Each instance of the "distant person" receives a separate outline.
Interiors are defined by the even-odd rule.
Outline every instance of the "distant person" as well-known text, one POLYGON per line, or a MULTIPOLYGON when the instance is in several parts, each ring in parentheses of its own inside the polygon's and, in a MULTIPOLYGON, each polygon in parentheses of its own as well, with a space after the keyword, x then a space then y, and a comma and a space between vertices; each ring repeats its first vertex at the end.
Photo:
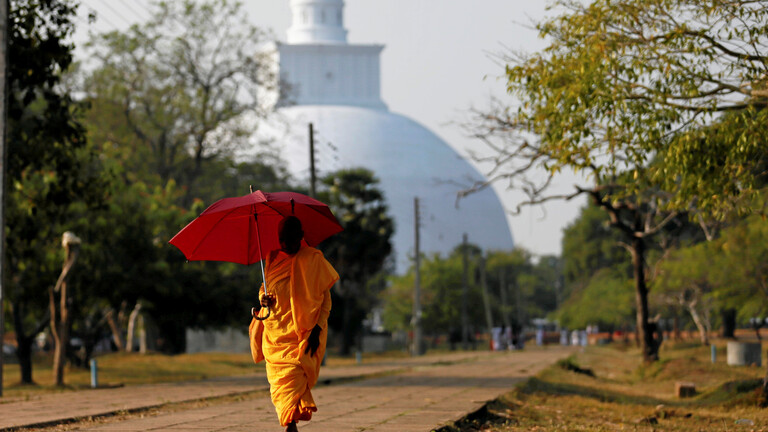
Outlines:
POLYGON ((279 222, 278 231, 281 249, 268 254, 266 261, 267 296, 260 289, 260 306, 270 308, 271 315, 263 321, 253 319, 249 329, 252 356, 256 363, 265 360, 271 396, 281 425, 286 427, 286 432, 297 432, 297 422, 310 420, 317 408, 310 390, 317 382, 327 340, 327 321, 331 308, 331 298, 330 289, 340 277, 319 250, 302 244, 304 234, 300 220, 292 215, 279 222))

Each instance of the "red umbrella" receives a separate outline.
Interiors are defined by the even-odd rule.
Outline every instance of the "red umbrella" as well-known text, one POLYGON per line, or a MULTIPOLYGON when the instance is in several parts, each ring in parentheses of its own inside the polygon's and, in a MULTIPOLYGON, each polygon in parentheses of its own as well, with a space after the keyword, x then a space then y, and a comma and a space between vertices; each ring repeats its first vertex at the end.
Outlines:
MULTIPOLYGON (((267 254, 280 248, 277 229, 279 223, 285 216, 295 216, 301 221, 304 232, 304 241, 311 246, 315 246, 332 235, 344 230, 326 204, 305 195, 293 192, 266 193, 258 190, 244 196, 221 199, 210 206, 172 238, 169 243, 181 250, 188 260, 201 260, 234 262, 247 265, 264 260, 267 254)), ((264 278, 264 270, 262 261, 262 273, 264 278)), ((264 287, 266 295, 266 278, 264 287)))

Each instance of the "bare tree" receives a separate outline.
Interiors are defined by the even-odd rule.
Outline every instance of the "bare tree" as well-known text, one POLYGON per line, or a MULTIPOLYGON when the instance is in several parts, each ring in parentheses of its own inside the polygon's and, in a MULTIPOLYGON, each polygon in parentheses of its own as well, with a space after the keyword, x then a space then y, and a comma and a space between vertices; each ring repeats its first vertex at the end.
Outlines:
POLYGON ((66 253, 66 256, 61 273, 54 287, 49 290, 50 308, 50 315, 51 319, 50 326, 54 342, 54 357, 53 368, 56 385, 60 386, 64 385, 64 368, 67 356, 67 349, 70 341, 71 311, 73 301, 72 290, 68 285, 68 279, 80 253, 81 240, 71 232, 65 232, 62 238, 62 245, 66 253))

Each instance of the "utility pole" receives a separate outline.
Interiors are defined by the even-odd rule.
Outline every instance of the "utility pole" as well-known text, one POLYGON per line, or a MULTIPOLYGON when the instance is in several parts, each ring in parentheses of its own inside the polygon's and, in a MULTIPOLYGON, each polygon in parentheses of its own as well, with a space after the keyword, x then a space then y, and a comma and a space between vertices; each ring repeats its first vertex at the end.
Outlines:
POLYGON ((420 219, 419 198, 414 196, 414 214, 415 218, 414 229, 415 268, 414 291, 414 296, 412 320, 413 326, 413 339, 412 356, 419 356, 423 354, 422 349, 422 337, 421 316, 422 314, 420 300, 420 284, 421 280, 420 275, 420 219))
POLYGON ((468 237, 465 232, 463 235, 462 247, 463 265, 463 285, 461 311, 462 331, 462 346, 464 350, 468 350, 469 336, 469 327, 467 311, 468 291, 468 273, 469 269, 468 260, 468 237))
POLYGON ((523 310, 521 290, 520 284, 516 283, 514 287, 515 291, 516 301, 515 300, 516 308, 516 320, 519 326, 519 330, 522 337, 522 332, 525 326, 523 314, 523 310))
POLYGON ((493 335, 493 324, 491 307, 487 284, 486 269, 485 257, 481 255, 479 262, 480 268, 480 281, 485 312, 485 316, 488 334, 492 341, 493 335))
POLYGON ((9 19, 9 0, 0 0, 0 397, 2 397, 4 360, 2 351, 4 338, 4 300, 5 254, 5 173, 7 165, 6 148, 7 113, 8 99, 7 55, 9 31, 8 27, 9 19))
POLYGON ((503 312, 502 317, 505 327, 511 328, 511 323, 509 315, 509 309, 507 296, 507 292, 508 288, 506 284, 506 273, 503 268, 499 273, 500 289, 500 293, 501 307, 503 312))
POLYGON ((310 167, 310 195, 312 198, 316 198, 316 174, 315 167, 314 134, 313 123, 309 123, 309 145, 310 167))

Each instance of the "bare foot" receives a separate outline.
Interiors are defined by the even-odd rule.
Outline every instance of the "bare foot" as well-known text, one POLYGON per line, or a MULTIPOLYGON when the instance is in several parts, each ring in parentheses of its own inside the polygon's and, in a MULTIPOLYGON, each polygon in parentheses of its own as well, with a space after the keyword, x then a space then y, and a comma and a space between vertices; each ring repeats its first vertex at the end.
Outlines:
POLYGON ((298 432, 298 430, 297 426, 295 422, 292 422, 286 427, 285 432, 298 432))

